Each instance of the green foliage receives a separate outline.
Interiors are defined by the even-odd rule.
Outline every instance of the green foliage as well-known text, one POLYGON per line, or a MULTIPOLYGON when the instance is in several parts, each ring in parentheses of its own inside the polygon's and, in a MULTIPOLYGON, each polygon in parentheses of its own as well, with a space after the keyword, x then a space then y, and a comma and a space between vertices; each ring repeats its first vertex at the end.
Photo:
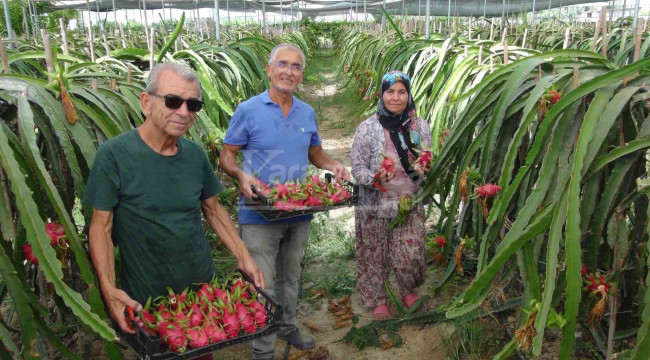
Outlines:
MULTIPOLYGON (((22 2, 19 0, 12 0, 8 2, 9 7, 9 11, 12 27, 18 36, 22 35, 24 31, 23 23, 22 8, 22 2)), ((4 6, 0 5, 1 20, 0 23, 0 33, 4 37, 8 36, 7 32, 6 23, 6 16, 4 10, 4 6)))
MULTIPOLYGON (((593 302, 579 300, 594 296, 582 290, 581 265, 584 261, 591 272, 596 268, 616 276, 613 242, 608 242, 608 223, 617 210, 625 222, 644 224, 648 216, 638 200, 642 195, 634 186, 637 179, 647 177, 645 154, 650 127, 647 108, 640 100, 647 97, 647 70, 650 66, 645 45, 641 47, 641 61, 625 66, 632 51, 628 28, 612 29, 607 38, 607 58, 588 50, 602 51, 603 38, 593 38, 594 28, 581 27, 562 51, 563 39, 552 34, 559 32, 555 24, 542 23, 527 39, 528 48, 521 48, 522 28, 510 27, 507 39, 510 47, 507 59, 500 41, 487 40, 475 41, 459 35, 467 30, 456 27, 452 38, 434 33, 429 40, 417 34, 408 34, 403 42, 394 40, 394 34, 374 36, 355 30, 348 30, 342 34, 336 48, 341 59, 341 73, 350 74, 350 83, 365 90, 357 99, 367 101, 366 110, 371 113, 375 105, 372 94, 378 92, 380 77, 390 69, 401 69, 411 75, 413 95, 419 115, 430 123, 437 154, 431 172, 417 197, 418 201, 437 195, 441 214, 435 231, 446 236, 450 249, 457 248, 462 238, 476 239, 477 271, 475 278, 452 305, 446 315, 456 319, 474 311, 488 297, 495 281, 515 272, 523 282, 524 304, 534 300, 542 303, 535 322, 536 335, 531 351, 534 356, 540 354, 548 319, 560 313, 564 322, 561 358, 570 358, 574 352, 575 331, 590 327, 586 317, 593 302), (496 183, 504 189, 494 198, 479 201, 472 194, 481 183, 496 183), (480 178, 468 183, 468 197, 461 196, 460 185, 472 168, 480 170, 480 178), (551 89, 560 92, 560 101, 549 102, 551 89)), ((637 279, 625 283, 619 311, 636 313, 635 296, 643 292, 637 279)), ((632 237, 645 246, 647 239, 646 230, 638 226, 620 246, 628 250, 632 237)), ((616 261, 619 268, 641 263, 635 256, 624 250, 616 261)), ((477 22, 473 27, 473 37, 490 38, 490 26, 477 22)), ((522 344, 508 343, 502 355, 510 352, 522 344)), ((639 325, 641 318, 635 317, 623 327, 639 325)), ((444 279, 451 278, 455 264, 451 262, 444 279)), ((640 268, 641 279, 645 278, 648 269, 640 268)), ((643 45, 650 37, 645 32, 641 38, 643 45)), ((602 321, 596 327, 606 327, 608 322, 602 321)))

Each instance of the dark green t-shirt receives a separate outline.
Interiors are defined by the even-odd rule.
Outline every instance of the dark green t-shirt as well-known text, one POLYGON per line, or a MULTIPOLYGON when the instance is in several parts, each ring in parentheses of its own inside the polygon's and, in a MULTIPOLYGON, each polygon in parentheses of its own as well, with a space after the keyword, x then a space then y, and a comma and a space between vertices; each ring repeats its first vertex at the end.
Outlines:
POLYGON ((204 151, 200 145, 183 138, 178 139, 178 152, 172 156, 159 155, 143 141, 135 129, 102 143, 96 154, 83 201, 97 209, 114 212, 112 234, 114 243, 119 247, 121 263, 121 288, 134 299, 143 304, 151 297, 167 294, 167 285, 177 292, 194 283, 209 281, 215 270, 208 241, 202 226, 201 201, 215 195, 223 189, 204 151))

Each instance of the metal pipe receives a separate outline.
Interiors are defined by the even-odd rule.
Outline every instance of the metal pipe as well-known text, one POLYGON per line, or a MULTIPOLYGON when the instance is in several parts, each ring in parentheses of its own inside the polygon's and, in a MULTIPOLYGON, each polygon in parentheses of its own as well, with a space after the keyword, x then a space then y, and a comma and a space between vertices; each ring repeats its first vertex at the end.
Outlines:
POLYGON ((532 22, 531 22, 534 27, 535 19, 535 1, 537 0, 533 0, 532 18, 532 22))
POLYGON ((219 0, 214 0, 215 12, 215 22, 216 26, 215 30, 216 36, 216 40, 219 41, 220 39, 220 25, 219 6, 219 0))
POLYGON ((447 34, 449 34, 449 22, 451 18, 451 0, 448 1, 447 10, 447 34))
POLYGON ((636 2, 634 12, 633 24, 632 28, 634 32, 636 28, 637 27, 639 11, 640 9, 640 0, 636 0, 636 2))
MULTIPOLYGON (((8 0, 3 0, 4 11, 5 15, 6 24, 8 36, 10 42, 13 38, 13 30, 9 11, 8 0)), ((10 43, 10 47, 14 46, 10 43)))
POLYGON ((267 26, 266 19, 265 4, 265 0, 262 0, 262 25, 263 35, 267 34, 267 26))
POLYGON ((431 0, 426 0, 426 12, 425 27, 425 31, 426 39, 430 39, 430 4, 431 0))
POLYGON ((23 18, 23 23, 25 32, 28 39, 31 37, 30 34, 29 25, 26 14, 24 6, 21 5, 22 14, 23 18))
POLYGON ((115 0, 112 0, 112 4, 114 16, 114 21, 117 25, 117 17, 116 13, 115 0))
POLYGON ((364 20, 364 28, 368 29, 367 28, 367 10, 366 1, 368 0, 363 0, 364 20))

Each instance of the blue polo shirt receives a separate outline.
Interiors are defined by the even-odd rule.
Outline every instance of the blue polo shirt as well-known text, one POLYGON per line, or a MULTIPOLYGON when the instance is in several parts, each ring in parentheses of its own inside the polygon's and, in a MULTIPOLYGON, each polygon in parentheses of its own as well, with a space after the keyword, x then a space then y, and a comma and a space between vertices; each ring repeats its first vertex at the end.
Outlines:
MULTIPOLYGON (((288 117, 285 117, 280 106, 272 101, 267 91, 266 91, 240 104, 234 112, 224 139, 224 143, 236 146, 242 146, 242 170, 249 174, 253 174, 267 184, 280 183, 301 180, 306 177, 309 163, 308 156, 308 150, 310 146, 319 146, 322 142, 319 136, 315 112, 312 107, 294 97, 288 117)), ((240 195, 239 204, 239 224, 266 224, 271 223, 254 211, 249 209, 243 204, 243 200, 240 195)), ((293 222, 311 220, 312 216, 308 215, 272 222, 293 222)))

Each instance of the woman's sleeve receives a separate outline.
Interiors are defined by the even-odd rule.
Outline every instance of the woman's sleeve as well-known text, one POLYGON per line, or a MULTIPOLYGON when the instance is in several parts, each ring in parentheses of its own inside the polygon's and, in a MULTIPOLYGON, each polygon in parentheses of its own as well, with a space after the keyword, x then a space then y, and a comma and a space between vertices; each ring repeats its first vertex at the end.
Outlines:
POLYGON ((419 120, 420 122, 420 135, 423 146, 427 148, 431 148, 432 144, 432 140, 431 131, 428 123, 424 120, 420 118, 419 120))
POLYGON ((370 145, 368 137, 368 126, 362 123, 356 130, 350 154, 351 158, 351 172, 357 184, 360 185, 370 187, 374 179, 374 175, 371 170, 371 166, 370 162, 371 158, 370 149, 370 145))

